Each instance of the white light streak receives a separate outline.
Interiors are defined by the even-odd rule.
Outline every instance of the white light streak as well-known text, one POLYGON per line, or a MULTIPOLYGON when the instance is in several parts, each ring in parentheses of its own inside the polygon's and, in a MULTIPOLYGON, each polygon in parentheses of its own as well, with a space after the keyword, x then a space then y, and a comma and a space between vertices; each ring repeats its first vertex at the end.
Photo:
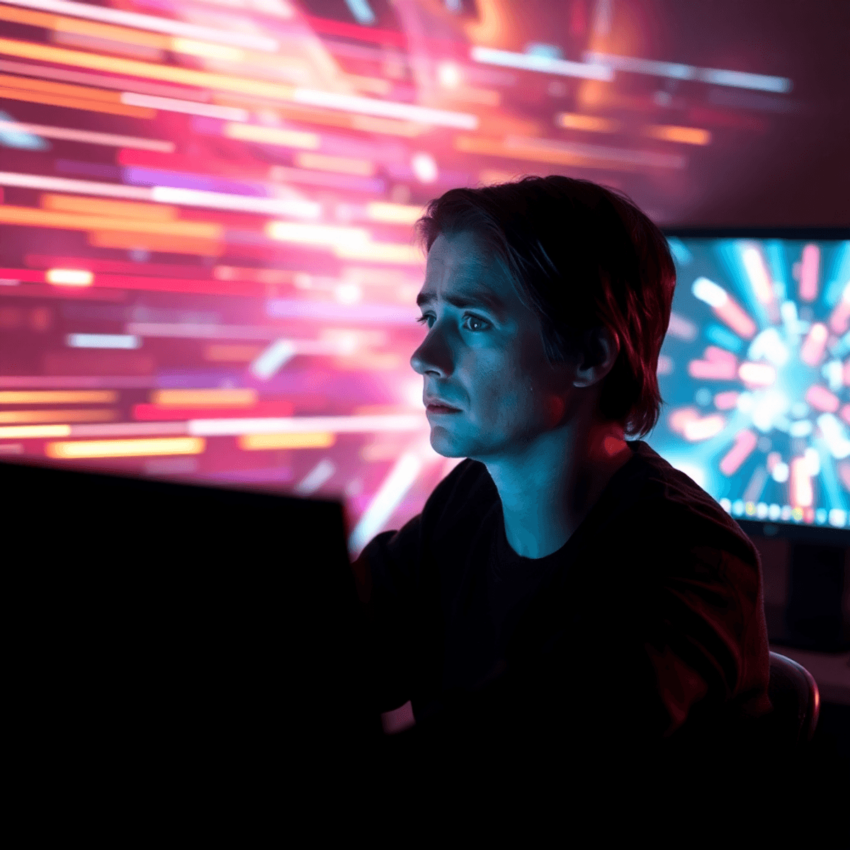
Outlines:
POLYGON ((692 294, 698 299, 712 307, 717 308, 723 306, 728 300, 728 294, 722 287, 705 277, 701 277, 696 279, 692 285, 692 294))
POLYGON ((204 419, 190 420, 186 422, 187 432, 194 436, 217 436, 278 433, 294 434, 318 432, 354 433, 420 431, 428 425, 422 414, 410 415, 400 414, 383 416, 319 417, 267 418, 239 419, 204 419))
POLYGON ((120 98, 122 103, 129 105, 152 108, 158 110, 198 115, 232 121, 248 122, 250 115, 248 110, 238 108, 199 103, 175 99, 128 92, 122 92, 120 98))
POLYGON ((297 353, 296 346, 289 340, 282 339, 274 342, 266 349, 250 364, 249 370, 255 376, 262 379, 269 379, 291 360, 297 353))
POLYGON ((132 187, 101 182, 76 180, 39 175, 7 172, 0 172, 0 185, 15 186, 35 189, 52 190, 84 194, 126 198, 148 201, 152 200, 152 189, 144 187, 132 187))
POLYGON ((679 63, 663 62, 633 57, 622 56, 591 51, 584 51, 583 62, 603 64, 617 70, 678 79, 692 79, 724 86, 784 93, 792 89, 792 81, 787 78, 726 70, 703 68, 679 63))
POLYGON ((65 0, 3 0, 6 4, 42 10, 141 29, 213 42, 240 46, 265 52, 274 53, 278 51, 279 45, 277 41, 267 37, 194 25, 161 17, 129 12, 65 0))
POLYGON ((379 531, 381 527, 385 524, 414 482, 422 467, 422 461, 415 455, 408 453, 400 458, 374 497, 350 536, 348 546, 350 553, 359 552, 379 531))
POLYGON ((85 143, 150 150, 168 153, 174 152, 175 146, 173 142, 167 141, 152 140, 129 136, 110 134, 33 124, 29 124, 6 121, 0 121, 0 132, 5 130, 24 132, 47 138, 55 138, 76 141, 85 143))
POLYGON ((355 113, 387 117, 441 126, 446 126, 469 130, 478 129, 479 119, 475 114, 454 112, 374 99, 319 90, 298 88, 293 95, 293 102, 313 105, 355 113))
POLYGON ((544 56, 500 50, 478 46, 473 46, 470 51, 470 58, 474 61, 482 63, 516 68, 550 74, 608 81, 614 80, 614 72, 608 63, 590 62, 581 63, 544 56))
POLYGON ((333 476, 337 469, 333 462, 328 458, 323 458, 293 489, 294 494, 302 496, 308 496, 314 493, 333 476))
POLYGON ((291 199, 265 198, 171 187, 154 186, 151 191, 151 199, 157 202, 229 210, 235 210, 274 214, 292 215, 307 218, 319 218, 322 206, 318 203, 291 199))
POLYGON ((816 421, 823 435, 832 456, 837 459, 842 459, 850 455, 850 443, 844 435, 844 429, 842 424, 833 414, 825 413, 817 417, 816 421))
POLYGON ((137 337, 129 335, 87 334, 70 334, 66 336, 66 344, 72 348, 126 349, 137 349, 141 347, 141 340, 137 337))

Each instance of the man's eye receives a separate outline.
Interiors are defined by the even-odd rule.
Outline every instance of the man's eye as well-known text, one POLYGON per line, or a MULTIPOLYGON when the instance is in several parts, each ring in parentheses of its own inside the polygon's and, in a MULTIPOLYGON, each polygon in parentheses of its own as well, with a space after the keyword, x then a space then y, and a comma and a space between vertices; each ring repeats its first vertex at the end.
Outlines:
MULTIPOLYGON (((488 325, 489 323, 484 320, 470 314, 465 314, 464 320, 468 319, 480 325, 488 325)), ((419 323, 426 323, 431 318, 433 318, 432 314, 426 314, 415 320, 419 323)), ((481 332, 484 328, 477 329, 470 327, 469 329, 474 332, 481 332)))

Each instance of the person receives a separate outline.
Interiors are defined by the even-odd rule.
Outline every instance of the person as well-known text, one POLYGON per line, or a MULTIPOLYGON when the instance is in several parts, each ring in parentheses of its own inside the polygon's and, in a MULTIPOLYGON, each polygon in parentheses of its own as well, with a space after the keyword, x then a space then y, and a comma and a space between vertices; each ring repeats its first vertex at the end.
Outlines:
POLYGON ((742 530, 710 495, 641 440, 655 427, 663 406, 657 379, 659 354, 669 322, 677 275, 663 232, 624 194, 585 180, 550 174, 479 188, 454 188, 431 202, 414 230, 427 252, 425 281, 417 298, 427 333, 409 361, 422 380, 432 448, 446 458, 464 458, 435 488, 421 511, 400 529, 381 532, 368 543, 352 564, 368 637, 369 685, 375 710, 385 713, 411 702, 416 726, 387 740, 386 790, 408 800, 429 796, 431 816, 453 803, 466 811, 485 804, 491 822, 518 800, 563 817, 567 798, 574 818, 632 800, 658 820, 657 803, 686 786, 696 800, 695 781, 732 798, 731 782, 742 775, 750 782, 762 753, 745 749, 755 723, 770 712, 768 647, 760 555, 742 530))

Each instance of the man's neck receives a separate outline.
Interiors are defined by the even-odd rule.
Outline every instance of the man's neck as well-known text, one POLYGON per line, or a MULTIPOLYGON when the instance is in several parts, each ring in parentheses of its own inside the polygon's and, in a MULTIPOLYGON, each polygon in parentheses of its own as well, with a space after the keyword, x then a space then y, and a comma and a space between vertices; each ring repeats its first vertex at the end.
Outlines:
POLYGON ((540 441, 520 462, 512 464, 495 463, 490 471, 500 495, 507 539, 512 549, 521 557, 539 559, 559 550, 571 537, 596 503, 613 476, 633 455, 621 432, 599 430, 581 446, 565 452, 562 444, 547 445, 547 440, 540 441))

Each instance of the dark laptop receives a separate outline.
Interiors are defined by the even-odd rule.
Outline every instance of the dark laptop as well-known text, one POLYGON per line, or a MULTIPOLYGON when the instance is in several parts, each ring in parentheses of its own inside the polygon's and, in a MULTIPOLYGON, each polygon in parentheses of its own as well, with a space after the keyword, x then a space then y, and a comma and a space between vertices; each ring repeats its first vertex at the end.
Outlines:
POLYGON ((7 458, 1 460, 3 600, 9 626, 7 701, 13 705, 13 741, 23 748, 25 763, 74 774, 78 766, 96 766, 106 784, 150 782, 196 790, 204 785, 266 788, 269 776, 341 775, 368 758, 383 737, 380 715, 368 710, 364 691, 362 625, 347 549, 344 509, 340 502, 293 498, 255 488, 204 486, 66 468, 42 460, 7 458))

